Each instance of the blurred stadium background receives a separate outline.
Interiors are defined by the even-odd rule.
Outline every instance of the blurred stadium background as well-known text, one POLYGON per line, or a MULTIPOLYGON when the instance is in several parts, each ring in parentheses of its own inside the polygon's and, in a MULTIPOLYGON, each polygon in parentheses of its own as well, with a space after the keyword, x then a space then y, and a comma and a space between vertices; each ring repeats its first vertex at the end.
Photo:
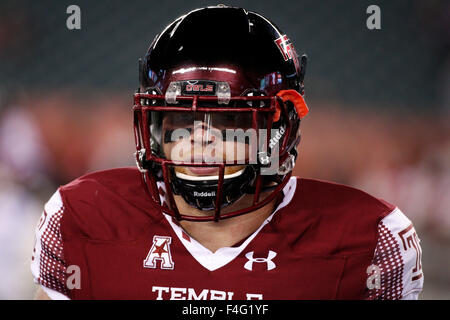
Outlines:
MULTIPOLYGON (((422 299, 450 299, 450 3, 444 0, 422 1, 365 1, 262 0, 258 1, 224 1, 225 4, 241 6, 268 16, 292 39, 298 53, 307 53, 310 59, 306 76, 307 101, 312 111, 302 123, 303 138, 295 171, 298 176, 331 180, 357 187, 398 205, 412 220, 422 241, 425 284, 422 299), (368 30, 366 8, 375 3, 381 8, 381 30, 368 30)), ((34 229, 45 203, 58 186, 90 171, 134 164, 132 155, 134 147, 131 112, 133 92, 138 82, 137 59, 143 55, 155 35, 171 21, 191 9, 221 2, 176 0, 168 1, 48 1, 0 0, 0 272, 3 276, 0 286, 0 299, 32 299, 35 289, 29 268, 34 239, 34 229), (81 9, 81 30, 71 31, 66 28, 66 7, 76 3, 81 9)))

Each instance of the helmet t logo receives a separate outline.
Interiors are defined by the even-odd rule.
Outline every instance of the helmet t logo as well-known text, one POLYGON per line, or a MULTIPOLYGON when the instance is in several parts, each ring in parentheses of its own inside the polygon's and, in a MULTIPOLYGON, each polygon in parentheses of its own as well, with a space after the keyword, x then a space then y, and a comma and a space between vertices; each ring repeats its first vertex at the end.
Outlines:
POLYGON ((290 60, 292 60, 298 73, 300 72, 300 67, 298 59, 298 56, 294 47, 287 35, 284 35, 274 40, 280 51, 285 61, 290 60))

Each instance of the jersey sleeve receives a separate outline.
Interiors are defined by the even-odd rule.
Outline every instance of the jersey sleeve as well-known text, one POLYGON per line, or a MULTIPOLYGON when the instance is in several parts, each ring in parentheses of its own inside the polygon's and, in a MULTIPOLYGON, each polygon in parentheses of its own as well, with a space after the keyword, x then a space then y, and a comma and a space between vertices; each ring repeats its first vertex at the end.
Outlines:
POLYGON ((392 212, 382 219, 378 226, 378 239, 372 263, 367 269, 368 278, 367 283, 368 292, 366 298, 371 299, 382 299, 395 300, 399 299, 408 300, 413 300, 418 299, 420 291, 422 291, 424 278, 421 264, 422 251, 420 245, 420 240, 415 230, 411 221, 396 207, 392 212))
POLYGON ((35 283, 40 284, 43 289, 50 298, 56 300, 69 299, 69 291, 66 285, 66 272, 67 266, 64 257, 64 251, 60 228, 64 210, 62 199, 58 190, 44 206, 44 210, 35 231, 35 244, 31 261, 31 270, 35 283))

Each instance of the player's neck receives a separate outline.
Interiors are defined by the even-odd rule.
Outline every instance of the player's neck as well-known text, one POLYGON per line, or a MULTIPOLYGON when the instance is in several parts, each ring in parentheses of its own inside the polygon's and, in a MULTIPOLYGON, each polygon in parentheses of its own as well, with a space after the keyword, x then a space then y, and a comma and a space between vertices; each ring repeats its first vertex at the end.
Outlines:
MULTIPOLYGON (((219 248, 232 246, 246 238, 258 229, 267 217, 269 217, 273 212, 277 203, 277 198, 276 198, 263 207, 249 213, 239 216, 223 220, 216 222, 212 221, 208 222, 202 222, 180 221, 180 224, 187 233, 208 249, 213 252, 217 251, 219 248)), ((186 203, 180 205, 183 207, 186 203)))

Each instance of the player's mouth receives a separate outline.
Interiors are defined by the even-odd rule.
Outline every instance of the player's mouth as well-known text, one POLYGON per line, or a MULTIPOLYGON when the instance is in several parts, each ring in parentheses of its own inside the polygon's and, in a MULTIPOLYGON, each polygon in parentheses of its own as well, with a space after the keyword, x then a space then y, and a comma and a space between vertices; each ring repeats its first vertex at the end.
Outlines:
MULTIPOLYGON (((204 179, 218 179, 219 172, 219 168, 215 167, 194 167, 180 166, 175 168, 175 172, 178 177, 188 179, 187 177, 197 177, 195 178, 201 177, 204 179)), ((225 179, 240 175, 246 167, 244 166, 226 166, 224 172, 224 177, 225 179)))
POLYGON ((195 175, 218 175, 219 173, 219 169, 216 167, 186 167, 187 171, 194 174, 195 175))

